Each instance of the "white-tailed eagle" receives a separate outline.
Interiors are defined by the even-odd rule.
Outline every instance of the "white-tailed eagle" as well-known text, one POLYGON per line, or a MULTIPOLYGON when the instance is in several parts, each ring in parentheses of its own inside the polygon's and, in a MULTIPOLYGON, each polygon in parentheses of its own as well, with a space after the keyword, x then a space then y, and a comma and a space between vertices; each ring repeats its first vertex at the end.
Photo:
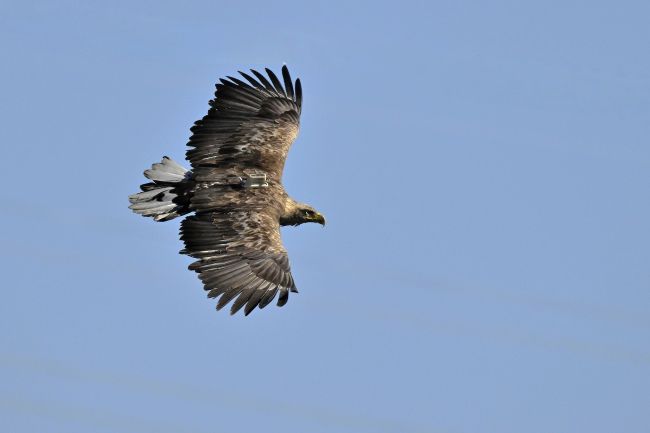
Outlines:
POLYGON ((186 157, 193 168, 188 171, 166 156, 143 173, 151 182, 141 185, 141 191, 129 197, 131 210, 156 221, 165 221, 190 213, 181 223, 180 236, 186 247, 180 252, 197 259, 188 268, 197 272, 210 298, 219 298, 216 308, 219 310, 234 300, 230 311, 232 315, 243 307, 247 316, 255 307, 264 308, 278 295, 277 306, 285 306, 290 292, 297 292, 286 251, 281 243, 280 226, 315 222, 325 225, 325 218, 311 206, 298 202, 289 197, 282 184, 282 172, 289 149, 298 134, 302 100, 301 80, 293 81, 285 65, 282 69, 282 82, 271 70, 265 69, 268 77, 252 69, 250 74, 239 72, 243 79, 228 76, 216 85, 215 98, 210 101, 208 113, 192 127, 186 157))

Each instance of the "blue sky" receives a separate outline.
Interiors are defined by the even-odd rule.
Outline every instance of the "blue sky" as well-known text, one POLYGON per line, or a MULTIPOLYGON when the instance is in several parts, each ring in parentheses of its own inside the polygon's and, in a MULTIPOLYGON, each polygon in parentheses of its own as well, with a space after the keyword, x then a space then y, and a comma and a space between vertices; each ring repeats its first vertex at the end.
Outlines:
POLYGON ((340 2, 59 2, 7 2, 0 4, 2 189, 1 259, 4 298, 0 306, 0 414, 5 432, 382 432, 509 433, 650 431, 650 200, 650 68, 648 2, 340 2), (182 161, 191 123, 205 114, 215 80, 239 69, 271 67, 278 72, 284 61, 304 83, 303 130, 289 155, 284 185, 296 199, 310 203, 327 215, 328 227, 307 225, 282 231, 300 292, 282 309, 271 307, 247 317, 217 313, 179 251, 178 222, 156 223, 129 212, 127 198, 143 180, 142 171, 165 154, 182 161))

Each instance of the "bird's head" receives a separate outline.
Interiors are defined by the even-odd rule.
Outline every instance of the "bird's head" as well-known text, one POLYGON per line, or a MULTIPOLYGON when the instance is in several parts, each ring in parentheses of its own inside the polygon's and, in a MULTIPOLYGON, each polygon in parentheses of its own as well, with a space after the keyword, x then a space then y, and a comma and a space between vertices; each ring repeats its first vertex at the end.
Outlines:
POLYGON ((309 205, 297 203, 293 206, 284 214, 280 220, 281 225, 292 225, 296 226, 305 223, 318 223, 324 226, 325 224, 325 220, 324 216, 309 205))

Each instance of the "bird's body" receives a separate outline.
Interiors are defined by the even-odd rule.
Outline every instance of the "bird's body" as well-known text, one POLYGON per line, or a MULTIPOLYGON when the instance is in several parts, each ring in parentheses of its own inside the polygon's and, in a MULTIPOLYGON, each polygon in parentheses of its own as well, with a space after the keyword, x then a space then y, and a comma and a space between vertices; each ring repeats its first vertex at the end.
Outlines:
POLYGON ((285 65, 282 70, 284 86, 268 68, 268 79, 256 71, 251 71, 256 78, 240 72, 248 83, 232 77, 221 81, 207 115, 192 127, 193 134, 188 143, 187 158, 193 166, 190 172, 166 157, 144 173, 152 182, 141 185, 142 192, 130 196, 132 210, 161 222, 194 212, 181 222, 181 238, 185 243, 183 253, 198 259, 189 268, 199 273, 209 297, 220 297, 217 306, 218 310, 234 299, 231 314, 245 306, 245 315, 257 306, 264 308, 279 292, 278 305, 286 304, 289 291, 297 291, 290 270, 287 254, 282 244, 279 229, 281 225, 297 225, 307 222, 324 223, 324 218, 311 207, 293 200, 286 192, 282 184, 282 173, 289 149, 298 134, 302 92, 299 79, 294 86, 285 65))

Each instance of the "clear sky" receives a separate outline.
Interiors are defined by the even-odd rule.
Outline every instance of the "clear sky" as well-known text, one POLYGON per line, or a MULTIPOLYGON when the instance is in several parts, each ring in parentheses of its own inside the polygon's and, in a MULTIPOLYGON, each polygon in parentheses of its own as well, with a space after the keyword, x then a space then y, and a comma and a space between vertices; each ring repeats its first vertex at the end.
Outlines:
POLYGON ((433 433, 647 433, 650 429, 650 76, 649 2, 551 1, 337 2, 186 2, 8 1, 0 3, 1 233, 2 300, 0 307, 0 412, 3 432, 362 433, 366 432, 433 433), (284 185, 295 198, 312 204, 327 216, 328 226, 308 225, 282 231, 300 292, 282 309, 270 306, 247 317, 217 313, 194 274, 186 269, 192 259, 179 255, 178 220, 159 224, 129 212, 127 198, 144 180, 141 173, 164 154, 182 162, 191 123, 204 115, 217 78, 245 68, 281 67, 284 61, 304 85, 302 131, 289 156, 284 185))

